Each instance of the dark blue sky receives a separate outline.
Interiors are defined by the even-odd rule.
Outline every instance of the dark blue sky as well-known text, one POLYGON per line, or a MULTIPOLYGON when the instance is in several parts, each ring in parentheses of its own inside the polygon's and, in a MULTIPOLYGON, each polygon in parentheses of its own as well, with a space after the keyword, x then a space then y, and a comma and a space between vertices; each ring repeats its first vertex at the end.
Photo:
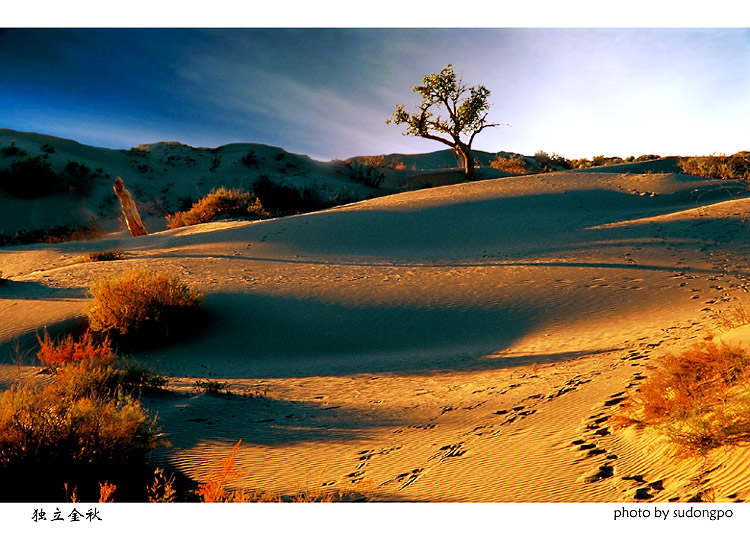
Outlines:
POLYGON ((414 153, 444 148, 437 143, 400 136, 403 128, 384 124, 397 102, 414 109, 419 99, 409 88, 450 62, 468 85, 482 84, 492 91, 490 121, 511 124, 478 135, 474 147, 490 151, 508 150, 529 154, 541 149, 573 158, 596 155, 732 153, 750 146, 750 30, 739 29, 312 29, 18 29, 0 30, 0 127, 56 135, 99 146, 125 149, 140 143, 174 140, 201 147, 240 141, 271 144, 321 159, 396 152, 414 153))

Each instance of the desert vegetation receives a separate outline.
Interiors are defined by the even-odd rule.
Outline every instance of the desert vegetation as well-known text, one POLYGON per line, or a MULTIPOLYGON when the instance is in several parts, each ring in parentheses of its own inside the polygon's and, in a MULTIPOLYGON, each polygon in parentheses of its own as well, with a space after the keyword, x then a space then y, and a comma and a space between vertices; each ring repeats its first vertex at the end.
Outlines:
POLYGON ((253 219, 268 217, 268 212, 264 208, 256 195, 236 189, 229 189, 222 187, 215 190, 200 200, 194 203, 189 210, 178 212, 167 216, 168 228, 173 229, 185 226, 210 222, 222 216, 229 216, 253 219))
POLYGON ((84 196, 90 192, 94 182, 98 177, 106 175, 102 170, 92 171, 87 167, 79 162, 69 161, 63 169, 56 173, 51 164, 46 158, 50 152, 44 152, 42 156, 37 155, 25 157, 25 152, 12 150, 15 146, 10 148, 5 148, 7 153, 19 157, 24 157, 13 160, 9 167, 0 172, 0 189, 15 197, 27 199, 34 199, 48 196, 57 193, 69 192, 79 196, 84 196))
POLYGON ((5 487, 0 492, 5 500, 63 500, 71 489, 79 499, 94 500, 100 494, 100 483, 118 483, 126 497, 137 487, 146 485, 138 479, 146 467, 146 455, 159 444, 157 423, 129 392, 129 376, 110 348, 107 339, 97 343, 89 333, 77 341, 70 336, 54 342, 47 334, 40 342, 39 360, 48 367, 49 381, 34 379, 18 383, 0 394, 0 471, 5 481, 14 481, 14 487, 5 487))
POLYGON ((490 163, 490 168, 516 175, 525 175, 539 172, 539 170, 532 168, 523 155, 511 155, 506 157, 499 154, 495 160, 490 163))
POLYGON ((404 135, 420 137, 440 142, 452 148, 462 159, 466 180, 475 180, 475 164, 471 149, 475 136, 484 130, 498 125, 487 121, 490 106, 488 102, 490 91, 483 86, 467 87, 460 78, 456 76, 451 63, 439 72, 425 76, 422 85, 411 88, 422 98, 417 112, 411 114, 406 112, 403 105, 397 105, 395 111, 385 123, 404 124, 408 127, 404 135), (440 116, 441 112, 448 115, 440 116))
POLYGON ((147 340, 151 337, 166 337, 185 330, 190 323, 190 319, 202 302, 203 294, 177 277, 145 270, 131 270, 119 277, 105 278, 99 280, 89 289, 92 300, 86 312, 90 327, 93 331, 117 337, 121 340, 125 338, 132 340, 137 337, 147 340))
POLYGON ((93 221, 84 225, 61 225, 49 226, 42 228, 21 230, 14 232, 0 232, 0 246, 6 246, 39 243, 57 243, 74 240, 84 240, 93 238, 100 236, 101 232, 93 221))
POLYGON ((747 444, 750 440, 750 356, 745 348, 705 340, 680 354, 668 354, 657 360, 657 368, 643 385, 638 394, 627 408, 625 422, 655 427, 667 437, 682 456, 701 455, 721 446, 747 444))
POLYGON ((108 261, 121 260, 125 258, 125 256, 123 252, 119 250, 104 250, 106 251, 91 252, 84 255, 79 258, 79 262, 104 262, 108 261))
POLYGON ((684 173, 702 177, 729 180, 746 180, 750 179, 750 151, 743 151, 729 156, 721 155, 697 156, 679 159, 678 164, 684 173))

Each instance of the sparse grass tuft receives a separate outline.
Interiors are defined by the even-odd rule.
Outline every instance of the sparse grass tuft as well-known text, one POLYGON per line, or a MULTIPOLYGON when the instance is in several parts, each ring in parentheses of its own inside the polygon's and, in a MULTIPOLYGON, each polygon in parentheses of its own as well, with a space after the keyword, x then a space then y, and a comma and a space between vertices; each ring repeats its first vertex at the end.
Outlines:
POLYGON ((177 277, 146 270, 131 270, 120 277, 100 279, 91 287, 90 294, 93 299, 87 311, 90 327, 93 331, 122 336, 168 336, 184 328, 189 314, 195 312, 202 303, 203 294, 177 277))
POLYGON ((91 252, 79 258, 79 262, 85 263, 88 262, 104 262, 108 261, 121 260, 125 258, 125 256, 123 252, 119 250, 105 250, 107 251, 95 252, 91 252))
POLYGON ((729 310, 716 312, 712 315, 719 325, 719 328, 727 331, 744 325, 750 324, 750 313, 747 312, 742 304, 738 304, 729 310))
POLYGON ((228 382, 223 382, 216 380, 196 380, 194 385, 199 392, 202 392, 215 395, 230 396, 231 392, 230 387, 228 382))
POLYGON ((175 501, 176 497, 176 491, 174 486, 175 478, 173 474, 169 478, 165 477, 163 469, 157 468, 154 472, 154 481, 149 485, 147 494, 148 502, 155 503, 171 503, 175 501))
POLYGON ((705 341, 678 355, 669 354, 659 359, 657 371, 643 384, 639 394, 626 410, 625 422, 655 426, 669 438, 682 455, 704 454, 712 449, 725 445, 735 445, 750 442, 750 357, 744 348, 705 341))
POLYGON ((230 491, 227 487, 233 479, 243 475, 234 469, 236 455, 237 455, 241 441, 240 439, 234 446, 232 452, 222 460, 220 468, 216 470, 214 475, 205 482, 200 483, 197 493, 203 503, 218 502, 243 502, 244 493, 230 491))

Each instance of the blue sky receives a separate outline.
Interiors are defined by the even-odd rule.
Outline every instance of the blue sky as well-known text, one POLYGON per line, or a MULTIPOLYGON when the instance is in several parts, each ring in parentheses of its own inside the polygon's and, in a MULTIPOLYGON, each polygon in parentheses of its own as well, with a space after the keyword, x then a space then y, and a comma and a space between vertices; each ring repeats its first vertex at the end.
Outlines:
POLYGON ((128 148, 138 144, 172 139, 197 146, 214 146, 234 142, 266 143, 324 160, 366 154, 426 152, 445 148, 436 142, 401 136, 404 127, 384 124, 398 102, 413 110, 419 101, 410 88, 450 62, 468 85, 482 84, 491 91, 490 121, 510 124, 482 132, 475 140, 475 149, 533 154, 537 149, 574 158, 603 154, 611 156, 731 153, 750 148, 750 29, 622 28, 371 29, 270 28, 266 29, 53 29, 0 29, 0 127, 44 133, 110 148, 128 148))

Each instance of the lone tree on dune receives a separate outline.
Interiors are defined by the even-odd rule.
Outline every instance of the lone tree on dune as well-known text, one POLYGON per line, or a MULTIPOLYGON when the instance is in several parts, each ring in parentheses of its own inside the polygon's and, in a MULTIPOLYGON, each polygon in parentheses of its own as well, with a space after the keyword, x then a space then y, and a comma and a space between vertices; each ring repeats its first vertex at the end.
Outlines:
POLYGON ((487 101, 490 91, 481 85, 467 88, 453 70, 452 65, 448 64, 440 73, 424 76, 423 85, 411 88, 423 98, 418 112, 410 114, 405 111, 403 105, 396 105, 396 110, 386 123, 407 124, 407 129, 404 135, 416 136, 440 142, 450 146, 463 160, 466 180, 474 180, 474 162, 471 151, 471 146, 476 135, 486 128, 500 125, 486 122, 489 106, 487 101), (467 141, 462 140, 461 136, 468 137, 467 141), (439 114, 447 112, 447 117, 439 114))

